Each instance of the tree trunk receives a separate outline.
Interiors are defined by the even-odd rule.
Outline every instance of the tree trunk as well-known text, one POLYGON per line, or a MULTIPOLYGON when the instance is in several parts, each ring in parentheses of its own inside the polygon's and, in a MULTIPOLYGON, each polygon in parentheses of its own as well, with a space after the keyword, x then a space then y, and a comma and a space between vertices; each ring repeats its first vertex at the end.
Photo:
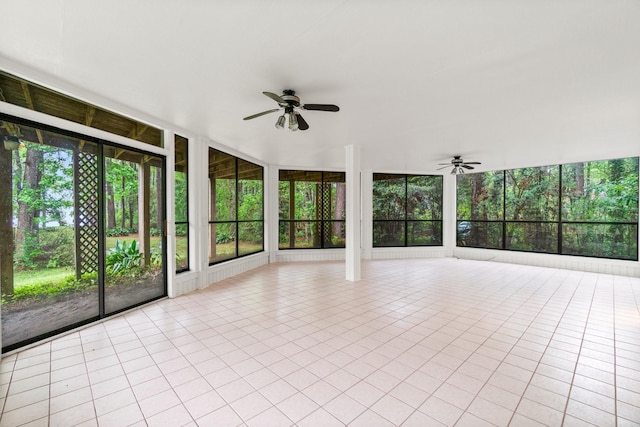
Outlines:
MULTIPOLYGON (((484 174, 479 173, 474 175, 473 173, 471 187, 471 220, 487 220, 487 212, 485 208, 480 213, 478 207, 484 198, 484 174)), ((487 245, 487 228, 480 226, 471 227, 471 240, 476 244, 483 245, 487 245)))
POLYGON ((0 147, 0 240, 3 244, 0 244, 0 286, 2 295, 12 295, 14 288, 13 268, 14 258, 14 244, 12 220, 12 151, 8 151, 0 147))
POLYGON ((129 229, 133 229, 133 227, 134 208, 136 204, 136 200, 132 197, 130 195, 129 200, 129 213, 128 211, 129 217, 129 229))
POLYGON ((155 170, 156 184, 156 227, 161 230, 163 227, 163 212, 162 205, 163 199, 162 195, 163 191, 162 174, 160 168, 154 168, 151 170, 155 170))
POLYGON ((18 195, 18 221, 16 233, 16 246, 20 252, 24 245, 26 237, 30 235, 37 237, 38 226, 37 220, 40 215, 40 211, 37 207, 37 202, 41 199, 39 186, 40 176, 40 165, 43 159, 43 152, 39 150, 27 149, 26 158, 24 165, 23 187, 18 195), (22 193, 27 192, 27 194, 22 193))
POLYGON ((114 229, 116 226, 116 210, 115 205, 113 185, 111 183, 107 183, 106 187, 107 191, 107 229, 114 229))
POLYGON ((121 204, 122 208, 121 227, 124 229, 126 225, 126 199, 125 195, 126 193, 126 182, 124 177, 122 177, 121 185, 122 187, 122 191, 121 204))
POLYGON ((584 186, 585 180, 584 167, 584 163, 577 163, 576 166, 576 183, 577 187, 576 192, 577 190, 578 195, 583 196, 584 194, 584 186))

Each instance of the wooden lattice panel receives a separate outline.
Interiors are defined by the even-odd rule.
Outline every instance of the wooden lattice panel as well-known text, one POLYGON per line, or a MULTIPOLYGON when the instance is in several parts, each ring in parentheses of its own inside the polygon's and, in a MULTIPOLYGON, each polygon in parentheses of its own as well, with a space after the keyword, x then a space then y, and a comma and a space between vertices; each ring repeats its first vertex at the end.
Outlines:
POLYGON ((332 230, 331 223, 326 220, 332 219, 332 210, 331 201, 332 185, 329 183, 322 183, 321 186, 322 190, 322 194, 321 198, 322 202, 322 215, 320 219, 323 219, 321 228, 322 232, 322 240, 324 247, 331 244, 332 230))
POLYGON ((98 271, 99 211, 98 196, 98 160, 95 154, 83 152, 76 152, 76 178, 75 182, 76 198, 76 241, 77 271, 80 275, 98 271))

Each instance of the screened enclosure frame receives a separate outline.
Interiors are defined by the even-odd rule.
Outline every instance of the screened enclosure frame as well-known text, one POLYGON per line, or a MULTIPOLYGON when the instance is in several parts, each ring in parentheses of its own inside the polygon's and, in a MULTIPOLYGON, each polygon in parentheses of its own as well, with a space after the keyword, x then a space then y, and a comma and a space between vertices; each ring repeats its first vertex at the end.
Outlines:
POLYGON ((176 206, 174 207, 175 243, 175 250, 176 258, 175 263, 176 267, 175 272, 176 274, 190 271, 190 236, 189 223, 190 225, 189 214, 190 210, 189 203, 189 192, 190 188, 189 169, 189 139, 176 134, 174 137, 174 168, 175 172, 174 179, 174 201, 176 206), (179 267, 177 241, 178 243, 178 230, 180 226, 184 229, 185 235, 180 237, 185 237, 186 243, 186 261, 184 267, 179 267), (184 168, 185 180, 185 200, 179 200, 176 193, 177 185, 177 173, 179 168, 184 168), (185 205, 185 220, 179 220, 177 216, 177 204, 182 201, 185 205), (184 144, 184 152, 177 150, 184 144), (184 158, 179 158, 180 154, 184 158))
MULTIPOLYGON (((381 181, 384 179, 395 179, 404 181, 403 213, 402 217, 385 219, 376 218, 374 212, 372 212, 372 248, 379 248, 402 247, 431 247, 443 245, 443 210, 444 198, 443 175, 437 175, 403 174, 387 173, 373 173, 373 188, 377 179, 381 181), (436 180, 439 187, 439 191, 436 203, 439 207, 437 219, 416 219, 410 210, 409 201, 409 180, 412 178, 426 178, 436 180), (394 223, 402 223, 402 244, 376 244, 376 224, 392 224, 394 223), (416 243, 414 239, 410 239, 411 230, 415 224, 438 224, 438 233, 430 235, 433 243, 416 243)), ((372 205, 376 205, 375 194, 372 194, 372 205)), ((375 193, 374 187, 371 193, 375 193)))
MULTIPOLYGON (((578 163, 582 164, 616 160, 634 159, 638 162, 637 156, 620 159, 598 160, 546 166, 542 167, 558 167, 557 194, 557 220, 521 220, 507 219, 507 172, 514 170, 533 169, 538 167, 513 169, 498 171, 492 171, 493 173, 500 172, 502 176, 502 200, 501 219, 484 219, 462 218, 458 216, 458 209, 456 206, 456 246, 473 248, 502 250, 516 252, 523 252, 570 256, 578 256, 592 258, 632 261, 638 261, 639 248, 638 241, 638 221, 608 221, 568 220, 563 217, 563 207, 567 204, 564 200, 563 173, 563 167, 578 163), (629 227, 636 230, 631 232, 635 237, 635 250, 631 257, 626 258, 602 255, 595 255, 587 253, 578 253, 567 249, 564 244, 565 227, 573 225, 582 226, 614 226, 629 227), (550 225, 556 235, 552 250, 531 250, 508 247, 508 226, 530 224, 537 225, 550 225), (468 231, 464 229, 470 229, 473 224, 494 224, 500 227, 500 237, 492 242, 499 241, 499 245, 480 245, 468 244, 463 235, 468 231)), ((466 174, 459 176, 469 178, 475 174, 466 174)), ((636 192, 638 192, 638 175, 636 175, 636 192)), ((456 182, 456 193, 458 193, 458 182, 456 182)), ((455 203, 458 207, 459 200, 455 203)))
POLYGON ((287 199, 288 207, 285 217, 280 209, 278 221, 278 250, 344 249, 346 244, 346 208, 340 206, 339 197, 347 198, 346 189, 346 172, 287 169, 279 169, 278 190, 278 206, 282 202, 280 195, 280 188, 283 182, 289 186, 287 199), (301 215, 296 206, 296 183, 311 183, 315 185, 312 197, 307 202, 314 205, 314 215, 301 219, 296 217, 301 215), (309 224, 311 246, 305 246, 297 243, 298 227, 308 228, 304 226, 309 224), (338 186, 336 186, 336 202, 332 203, 334 197, 332 184, 342 184, 341 191, 342 196, 338 196, 338 186), (344 243, 334 243, 334 237, 343 238, 344 243), (340 211, 341 219, 334 218, 336 209, 340 211), (282 236, 288 236, 285 242, 282 236), (338 234, 335 229, 339 229, 338 234))
POLYGON ((264 181, 264 167, 252 162, 212 147, 208 147, 209 162, 208 166, 209 190, 209 211, 208 215, 209 243, 208 265, 211 266, 258 253, 264 252, 264 196, 265 192, 264 181), (256 215, 251 218, 241 218, 240 210, 241 204, 240 197, 243 193, 239 191, 242 187, 241 183, 259 170, 259 179, 261 183, 260 204, 256 215), (217 198, 216 181, 220 178, 233 179, 234 185, 232 196, 233 200, 231 209, 233 218, 218 219, 217 207, 218 203, 217 198), (234 241, 234 255, 218 257, 218 233, 217 226, 230 226, 232 237, 234 241), (243 225, 259 225, 260 230, 259 235, 260 239, 259 246, 244 252, 241 247, 241 234, 243 225), (217 153, 227 160, 211 160, 217 153))

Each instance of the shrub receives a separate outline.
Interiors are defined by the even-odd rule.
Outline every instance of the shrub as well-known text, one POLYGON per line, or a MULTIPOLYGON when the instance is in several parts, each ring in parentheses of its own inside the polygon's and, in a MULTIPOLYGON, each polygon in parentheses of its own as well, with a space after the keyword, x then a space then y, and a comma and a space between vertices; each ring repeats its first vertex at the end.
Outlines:
POLYGON ((26 233, 24 239, 22 246, 19 250, 17 257, 17 263, 20 269, 33 269, 38 267, 38 259, 42 257, 42 249, 39 243, 37 236, 32 233, 26 233))
POLYGON ((150 255, 150 260, 152 265, 162 265, 162 245, 161 242, 157 249, 156 247, 151 248, 150 255))
POLYGON ((216 243, 218 244, 222 244, 227 243, 233 240, 234 240, 235 236, 230 231, 222 230, 218 230, 216 234, 216 243))
POLYGON ((120 227, 114 227, 116 228, 106 230, 105 233, 107 237, 113 237, 126 236, 130 234, 129 229, 120 227))
POLYGON ((115 247, 108 251, 106 259, 106 266, 112 273, 116 274, 135 267, 139 267, 142 256, 138 248, 137 241, 133 239, 129 245, 124 241, 117 239, 115 247))
POLYGON ((37 265, 48 268, 67 267, 73 267, 75 262, 74 239, 74 231, 72 227, 64 227, 46 228, 41 230, 40 235, 40 244, 44 257, 37 265))

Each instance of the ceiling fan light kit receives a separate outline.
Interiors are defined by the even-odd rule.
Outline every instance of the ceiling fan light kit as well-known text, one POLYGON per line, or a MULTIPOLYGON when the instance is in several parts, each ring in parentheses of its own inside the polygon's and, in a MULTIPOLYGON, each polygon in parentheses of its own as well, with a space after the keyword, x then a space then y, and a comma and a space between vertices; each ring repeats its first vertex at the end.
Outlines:
POLYGON ((283 129, 285 124, 285 117, 288 116, 288 127, 290 131, 303 130, 307 130, 309 127, 308 123, 296 109, 301 108, 299 109, 335 112, 339 111, 339 107, 332 104, 301 104, 299 97, 295 95, 295 91, 286 88, 281 96, 270 92, 263 92, 264 95, 272 99, 278 103, 279 108, 269 110, 245 117, 244 120, 249 120, 284 109, 284 113, 279 117, 275 125, 276 128, 283 129))
POLYGON ((293 110, 292 110, 288 112, 289 118, 289 129, 292 131, 297 131, 299 128, 299 124, 296 115, 293 110))

